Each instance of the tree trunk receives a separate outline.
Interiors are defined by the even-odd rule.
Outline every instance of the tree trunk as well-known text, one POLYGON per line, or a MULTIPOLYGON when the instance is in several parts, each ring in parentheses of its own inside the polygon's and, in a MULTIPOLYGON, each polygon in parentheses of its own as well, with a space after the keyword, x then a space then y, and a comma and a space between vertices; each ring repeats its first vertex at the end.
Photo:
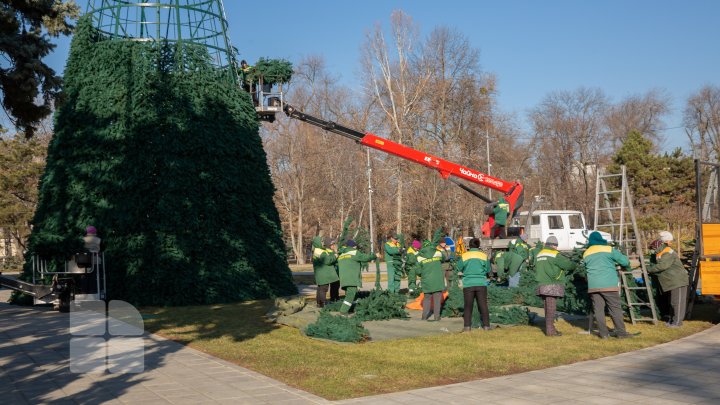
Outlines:
POLYGON ((397 204, 396 219, 397 224, 396 225, 396 233, 402 233, 402 220, 403 204, 403 200, 402 196, 403 186, 402 175, 401 170, 398 170, 398 177, 397 196, 396 200, 397 204))
POLYGON ((295 251, 297 259, 297 264, 305 264, 306 262, 304 247, 303 242, 303 207, 301 202, 298 205, 297 230, 297 235, 296 239, 297 247, 296 251, 295 251))

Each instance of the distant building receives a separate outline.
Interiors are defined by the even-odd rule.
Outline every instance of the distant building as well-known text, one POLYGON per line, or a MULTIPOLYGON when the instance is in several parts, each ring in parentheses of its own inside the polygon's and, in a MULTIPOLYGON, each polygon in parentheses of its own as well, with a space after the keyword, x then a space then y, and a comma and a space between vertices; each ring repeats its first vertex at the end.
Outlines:
POLYGON ((22 252, 19 246, 15 240, 11 236, 9 230, 0 227, 0 269, 9 261, 13 258, 21 258, 22 252))

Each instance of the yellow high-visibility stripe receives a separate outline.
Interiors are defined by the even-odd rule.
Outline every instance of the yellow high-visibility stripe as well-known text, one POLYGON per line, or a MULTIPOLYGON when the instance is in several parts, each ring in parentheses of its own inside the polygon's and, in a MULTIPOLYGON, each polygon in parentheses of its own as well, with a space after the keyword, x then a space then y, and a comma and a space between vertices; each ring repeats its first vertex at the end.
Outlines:
POLYGON ((435 251, 433 257, 429 258, 426 258, 418 255, 416 259, 420 262, 433 261, 441 260, 442 258, 442 253, 439 251, 435 251))
POLYGON ((474 259, 487 260, 487 255, 484 253, 480 251, 468 251, 464 253, 461 255, 463 261, 468 261, 466 260, 474 259))
POLYGON ((338 257, 338 260, 342 260, 351 258, 357 254, 357 250, 353 250, 344 253, 338 257))
POLYGON ((537 254, 536 258, 544 257, 556 257, 558 252, 558 251, 555 250, 543 249, 537 254))
POLYGON ((598 253, 610 253, 612 252, 612 248, 611 246, 603 245, 595 245, 590 247, 584 252, 583 257, 584 258, 590 255, 598 253))

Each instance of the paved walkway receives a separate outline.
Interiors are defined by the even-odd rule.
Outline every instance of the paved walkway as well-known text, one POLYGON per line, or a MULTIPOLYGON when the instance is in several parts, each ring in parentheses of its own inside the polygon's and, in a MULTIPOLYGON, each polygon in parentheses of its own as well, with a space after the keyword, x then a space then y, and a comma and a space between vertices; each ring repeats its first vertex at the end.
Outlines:
MULTIPOLYGON (((138 374, 77 374, 69 372, 69 339, 67 314, 61 314, 42 307, 18 307, 2 303, 0 307, 0 404, 46 403, 121 404, 201 404, 216 403, 239 404, 322 404, 330 402, 246 369, 153 335, 145 336, 145 372, 138 374)), ((391 404, 396 403, 433 404, 439 401, 448 404, 553 404, 557 403, 624 404, 720 404, 720 329, 719 325, 700 333, 671 343, 616 356, 538 371, 444 386, 348 400, 337 403, 391 404)))

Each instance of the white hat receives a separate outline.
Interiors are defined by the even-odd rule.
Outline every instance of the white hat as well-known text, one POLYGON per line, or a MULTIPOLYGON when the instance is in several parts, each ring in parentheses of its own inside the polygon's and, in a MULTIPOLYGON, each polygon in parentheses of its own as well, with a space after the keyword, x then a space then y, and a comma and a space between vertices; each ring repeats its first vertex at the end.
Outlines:
POLYGON ((659 234, 659 239, 663 242, 671 242, 674 240, 673 236, 670 232, 666 231, 661 231, 659 234))

